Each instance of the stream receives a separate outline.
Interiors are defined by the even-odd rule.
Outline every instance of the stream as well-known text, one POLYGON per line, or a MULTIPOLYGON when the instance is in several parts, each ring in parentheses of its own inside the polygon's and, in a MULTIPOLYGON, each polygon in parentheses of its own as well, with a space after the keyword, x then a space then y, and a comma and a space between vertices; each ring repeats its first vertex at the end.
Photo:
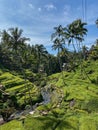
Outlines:
MULTIPOLYGON (((41 89, 41 93, 43 98, 43 101, 41 103, 37 103, 33 105, 33 110, 29 109, 24 110, 20 111, 17 111, 10 116, 8 120, 11 121, 9 120, 18 119, 22 116, 25 115, 29 114, 27 113, 33 114, 36 108, 41 105, 44 104, 48 104, 51 100, 51 88, 50 90, 51 86, 49 85, 46 86, 41 89)), ((1 119, 2 119, 2 121, 1 120, 0 120, 1 122, 1 124, 4 124, 2 122, 3 121, 4 122, 3 120, 4 119, 0 118, 1 119)))
POLYGON ((43 98, 43 102, 41 103, 45 104, 49 103, 51 99, 50 86, 50 85, 46 86, 45 87, 41 89, 41 93, 43 98))

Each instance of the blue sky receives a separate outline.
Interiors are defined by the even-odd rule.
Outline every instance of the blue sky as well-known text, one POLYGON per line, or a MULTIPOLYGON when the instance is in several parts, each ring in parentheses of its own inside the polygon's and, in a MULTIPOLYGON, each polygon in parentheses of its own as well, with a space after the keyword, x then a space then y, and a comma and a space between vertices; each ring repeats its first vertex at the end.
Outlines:
MULTIPOLYGON (((47 48, 49 52, 54 54, 55 52, 51 50, 51 46, 52 44, 51 39, 51 35, 54 31, 53 28, 61 24, 63 26, 65 26, 75 20, 79 18, 82 18, 83 21, 83 14, 82 1, 86 1, 84 0, 0 0, 0 30, 7 29, 11 27, 18 27, 24 30, 23 34, 31 39, 30 43, 33 44, 42 44, 47 48)), ((88 30, 88 34, 85 41, 86 45, 89 46, 93 43, 94 43, 96 39, 98 36, 98 29, 96 28, 95 21, 98 17, 98 0, 86 0, 87 5, 86 10, 86 15, 85 19, 88 24, 87 26, 88 30)))

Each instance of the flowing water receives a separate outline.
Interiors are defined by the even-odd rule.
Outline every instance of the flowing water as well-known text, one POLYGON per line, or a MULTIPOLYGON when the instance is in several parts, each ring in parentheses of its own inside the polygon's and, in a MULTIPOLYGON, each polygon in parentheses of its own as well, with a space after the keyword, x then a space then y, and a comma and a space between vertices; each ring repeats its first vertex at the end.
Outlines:
POLYGON ((50 85, 47 85, 49 86, 44 86, 46 87, 42 88, 41 92, 43 99, 43 104, 46 104, 50 102, 51 98, 50 85))

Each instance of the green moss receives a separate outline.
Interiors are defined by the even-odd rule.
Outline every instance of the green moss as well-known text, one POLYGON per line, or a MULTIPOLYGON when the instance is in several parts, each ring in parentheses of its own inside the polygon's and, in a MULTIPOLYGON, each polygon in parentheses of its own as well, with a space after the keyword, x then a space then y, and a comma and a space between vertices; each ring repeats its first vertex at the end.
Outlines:
POLYGON ((25 130, 23 126, 21 121, 18 121, 14 120, 12 121, 1 126, 0 125, 0 130, 25 130))
POLYGON ((97 126, 98 121, 96 122, 92 117, 86 116, 88 117, 82 117, 79 122, 80 126, 79 129, 82 130, 97 130, 98 127, 97 126))

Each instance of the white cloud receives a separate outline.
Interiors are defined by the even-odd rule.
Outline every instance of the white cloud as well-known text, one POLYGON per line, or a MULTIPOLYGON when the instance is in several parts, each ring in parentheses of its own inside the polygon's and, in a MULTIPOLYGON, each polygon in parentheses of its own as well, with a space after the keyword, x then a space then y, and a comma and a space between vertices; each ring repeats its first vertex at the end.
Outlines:
POLYGON ((51 11, 49 10, 54 10, 55 9, 56 11, 56 6, 55 6, 52 4, 48 4, 46 5, 45 6, 46 10, 51 11))
POLYGON ((70 5, 65 5, 64 10, 64 15, 69 15, 70 13, 71 8, 70 5))
MULTIPOLYGON (((24 5, 24 0, 23 1, 23 3, 19 4, 19 10, 18 8, 15 12, 17 14, 13 15, 13 12, 15 11, 11 10, 9 13, 8 10, 3 9, 2 10, 3 6, 0 6, 1 13, 0 16, 1 19, 0 24, 0 29, 7 29, 12 26, 13 27, 19 26, 18 27, 23 29, 24 30, 23 34, 27 37, 29 37, 31 38, 31 42, 29 43, 38 44, 42 44, 46 45, 46 44, 50 45, 50 43, 51 35, 54 31, 53 27, 57 26, 60 24, 63 26, 65 26, 70 23, 82 14, 81 6, 77 7, 79 8, 74 8, 70 6, 72 5, 63 5, 59 12, 57 13, 58 10, 57 10, 56 6, 51 3, 50 4, 42 5, 39 4, 37 5, 33 3, 33 4, 29 2, 28 4, 26 1, 24 5), (56 10, 52 13, 50 13, 51 10, 56 10), (37 10, 33 11, 31 11, 35 9, 37 10), (44 13, 39 13, 39 12, 43 12, 44 13), (27 7, 28 5, 28 9, 27 7)), ((88 21, 87 22, 95 24, 94 22, 97 16, 98 12, 97 5, 95 6, 89 6, 88 9, 89 13, 87 19, 88 17, 88 21)), ((91 39, 90 35, 85 42, 87 43, 91 43, 91 42, 95 41, 96 37, 92 37, 91 39)), ((12 9, 14 8, 10 8, 12 9)), ((95 35, 94 33, 93 35, 95 35)))
POLYGON ((71 7, 70 5, 65 5, 64 8, 65 10, 70 11, 71 7))
POLYGON ((27 5, 32 9, 34 9, 34 6, 30 3, 27 5))
POLYGON ((31 44, 34 44, 32 45, 37 44, 50 45, 51 45, 50 42, 51 42, 47 36, 46 38, 44 37, 45 38, 39 37, 32 37, 30 38, 31 40, 31 44))
POLYGON ((42 8, 39 7, 38 10, 40 13, 42 10, 42 8))

